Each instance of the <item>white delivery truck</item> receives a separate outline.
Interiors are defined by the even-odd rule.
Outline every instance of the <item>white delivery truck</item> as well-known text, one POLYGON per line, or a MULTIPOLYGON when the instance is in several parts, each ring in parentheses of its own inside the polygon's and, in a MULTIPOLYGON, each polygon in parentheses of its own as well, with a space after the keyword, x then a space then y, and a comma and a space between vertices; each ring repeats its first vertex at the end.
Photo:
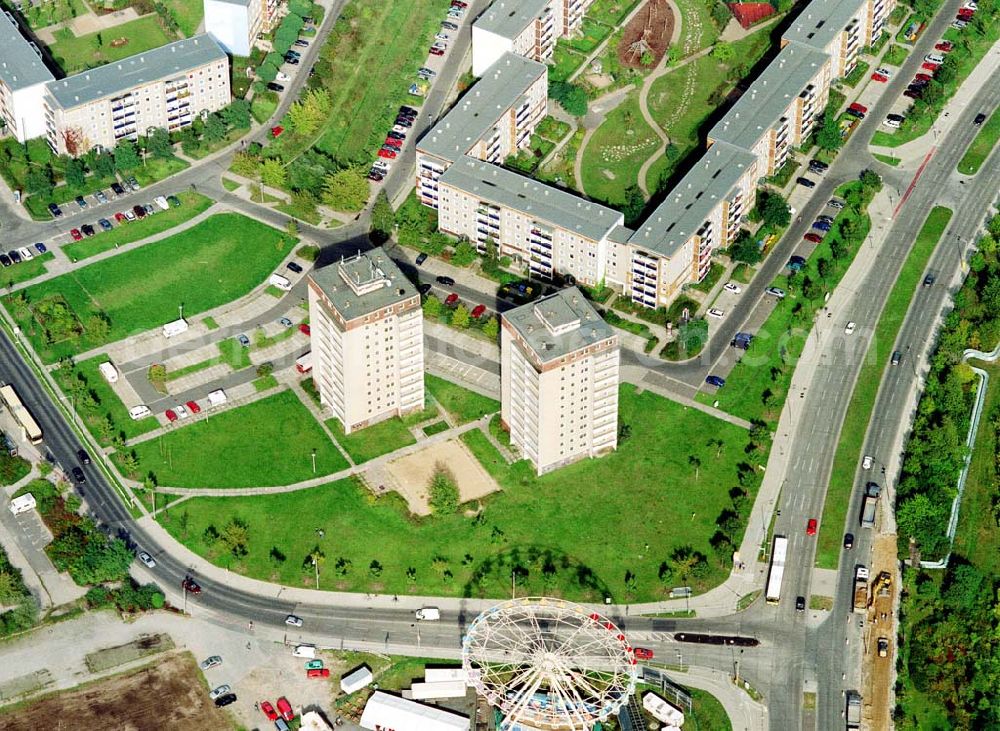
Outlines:
POLYGON ((269 284, 276 287, 281 290, 288 291, 291 289, 291 283, 289 279, 279 274, 276 273, 271 275, 269 280, 269 284))
POLYGON ((11 500, 9 508, 13 515, 18 515, 36 508, 36 501, 31 493, 27 493, 11 500))
POLYGON ((129 409, 129 415, 132 420, 139 420, 151 416, 152 413, 148 406, 144 405, 138 405, 129 409))
POLYGON ((424 607, 415 611, 415 616, 417 620, 432 621, 440 620, 440 610, 436 607, 424 607))
POLYGON ((207 398, 210 406, 215 407, 224 404, 229 399, 223 389, 218 389, 208 393, 207 398))
POLYGON ((108 383, 113 384, 119 380, 119 373, 117 369, 109 360, 99 365, 99 371, 108 383))
POLYGON ((312 362, 311 351, 308 351, 296 360, 295 365, 297 371, 302 374, 309 373, 312 369, 312 362))

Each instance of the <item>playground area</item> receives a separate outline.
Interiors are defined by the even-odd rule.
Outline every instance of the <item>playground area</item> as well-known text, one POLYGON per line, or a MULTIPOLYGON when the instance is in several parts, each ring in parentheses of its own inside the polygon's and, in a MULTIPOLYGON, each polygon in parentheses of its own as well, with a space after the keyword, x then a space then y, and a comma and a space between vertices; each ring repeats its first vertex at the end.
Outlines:
POLYGON ((478 499, 498 490, 499 486, 464 444, 456 439, 446 442, 434 444, 389 463, 386 469, 392 483, 385 488, 395 490, 405 499, 411 513, 422 516, 430 515, 428 487, 439 465, 444 465, 454 478, 462 503, 478 499))
POLYGON ((648 69, 656 66, 666 53, 674 30, 675 19, 667 0, 649 0, 645 5, 632 19, 625 28, 622 40, 618 45, 618 60, 622 66, 648 69))

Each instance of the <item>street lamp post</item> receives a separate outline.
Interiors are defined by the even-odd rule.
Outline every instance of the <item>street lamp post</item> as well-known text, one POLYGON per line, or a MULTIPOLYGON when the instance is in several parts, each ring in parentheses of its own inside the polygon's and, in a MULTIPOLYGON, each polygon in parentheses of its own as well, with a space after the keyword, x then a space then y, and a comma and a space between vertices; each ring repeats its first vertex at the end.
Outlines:
POLYGON ((312 470, 315 475, 316 473, 316 456, 317 452, 316 448, 313 448, 311 453, 312 465, 312 470))
POLYGON ((319 590, 318 567, 318 563, 315 557, 313 557, 312 562, 314 567, 315 575, 315 579, 316 589, 319 590))

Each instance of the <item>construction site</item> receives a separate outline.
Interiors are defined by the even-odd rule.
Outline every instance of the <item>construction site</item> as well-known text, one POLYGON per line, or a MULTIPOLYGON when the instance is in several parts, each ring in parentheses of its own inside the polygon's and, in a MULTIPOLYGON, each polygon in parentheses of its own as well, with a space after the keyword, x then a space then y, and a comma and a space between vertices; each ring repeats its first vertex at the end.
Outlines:
POLYGON ((895 660, 897 649, 897 634, 896 619, 898 611, 899 568, 897 556, 896 534, 877 536, 874 543, 869 573, 871 578, 867 585, 864 605, 864 652, 862 668, 862 722, 865 728, 876 729, 890 728, 894 704, 895 660))

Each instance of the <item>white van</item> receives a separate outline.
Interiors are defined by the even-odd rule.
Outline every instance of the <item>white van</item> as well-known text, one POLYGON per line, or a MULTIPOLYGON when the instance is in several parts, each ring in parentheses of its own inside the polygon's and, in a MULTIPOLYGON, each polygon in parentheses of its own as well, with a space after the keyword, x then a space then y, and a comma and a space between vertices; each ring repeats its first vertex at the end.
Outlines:
POLYGON ((210 406, 218 406, 225 403, 228 399, 227 395, 223 389, 218 389, 208 393, 207 398, 210 406))
POLYGON ((169 204, 165 196, 160 195, 154 198, 154 203, 162 210, 169 210, 169 204))
POLYGON ((314 645, 300 644, 293 649, 293 656, 302 658, 315 659, 316 655, 316 648, 314 645))
POLYGON ((18 515, 36 508, 36 501, 31 493, 27 493, 19 497, 13 499, 10 503, 9 508, 13 515, 18 515))
POLYGON ((139 420, 151 416, 152 413, 148 406, 144 405, 138 405, 129 409, 129 415, 132 420, 139 420))
POLYGON ((440 610, 436 607, 424 607, 415 611, 415 617, 417 620, 432 621, 436 621, 440 619, 440 610))
POLYGON ((109 360, 99 365, 99 371, 108 383, 113 384, 119 380, 119 373, 117 369, 109 360))
POLYGON ((271 275, 269 280, 269 284, 278 288, 284 291, 289 291, 291 288, 291 282, 285 277, 276 273, 271 275))

